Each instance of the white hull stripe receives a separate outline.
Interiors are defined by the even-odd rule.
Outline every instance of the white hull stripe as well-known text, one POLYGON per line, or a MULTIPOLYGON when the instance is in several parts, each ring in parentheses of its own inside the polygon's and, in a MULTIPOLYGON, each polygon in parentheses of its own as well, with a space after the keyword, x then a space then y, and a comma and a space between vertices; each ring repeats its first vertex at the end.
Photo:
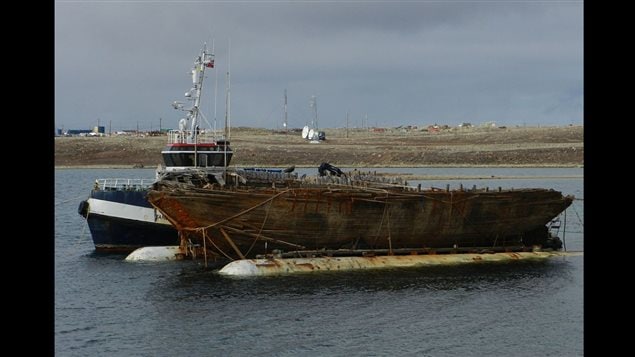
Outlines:
POLYGON ((89 208, 89 214, 97 214, 124 219, 133 220, 151 223, 166 224, 170 224, 156 209, 109 201, 92 198, 88 198, 89 208))

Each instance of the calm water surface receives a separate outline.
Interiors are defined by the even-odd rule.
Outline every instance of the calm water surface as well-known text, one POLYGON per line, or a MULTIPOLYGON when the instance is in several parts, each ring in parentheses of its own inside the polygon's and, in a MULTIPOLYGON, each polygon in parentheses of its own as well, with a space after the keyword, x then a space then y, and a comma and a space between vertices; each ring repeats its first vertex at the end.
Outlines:
MULTIPOLYGON (((195 262, 126 263, 121 255, 95 255, 87 226, 77 211, 79 201, 86 198, 95 179, 103 177, 154 177, 154 170, 56 170, 55 195, 55 352, 60 356, 116 355, 155 356, 239 356, 252 355, 277 356, 583 356, 583 257, 555 258, 540 262, 495 263, 464 266, 432 267, 356 272, 338 272, 263 278, 228 278, 203 269, 195 262)), ((413 185, 443 187, 449 182, 451 186, 530 187, 553 188, 579 198, 567 212, 566 244, 569 250, 583 250, 583 180, 554 178, 509 180, 413 181, 413 185)), ((430 175, 561 176, 582 176, 582 169, 400 169, 396 171, 430 175)))

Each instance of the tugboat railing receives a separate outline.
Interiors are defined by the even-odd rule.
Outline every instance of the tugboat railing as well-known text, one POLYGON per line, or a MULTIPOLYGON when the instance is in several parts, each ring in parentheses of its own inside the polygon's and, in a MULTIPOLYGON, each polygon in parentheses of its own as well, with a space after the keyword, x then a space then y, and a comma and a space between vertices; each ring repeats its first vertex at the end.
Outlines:
POLYGON ((114 178, 108 178, 104 179, 98 179, 95 181, 94 190, 115 191, 143 191, 149 189, 150 187, 155 181, 154 179, 114 178))
POLYGON ((218 139, 223 137, 220 134, 208 129, 209 130, 201 130, 196 133, 190 130, 172 130, 168 131, 168 144, 216 144, 218 139))

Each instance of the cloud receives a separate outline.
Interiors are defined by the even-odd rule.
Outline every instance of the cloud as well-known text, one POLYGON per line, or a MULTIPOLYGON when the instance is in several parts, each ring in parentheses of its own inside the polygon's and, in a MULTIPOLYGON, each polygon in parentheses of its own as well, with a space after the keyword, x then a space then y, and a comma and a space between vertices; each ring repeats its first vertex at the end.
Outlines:
MULTIPOLYGON (((149 126, 163 118, 163 123, 177 123, 180 114, 170 108, 171 101, 180 100, 190 85, 189 68, 203 42, 214 43, 218 68, 218 89, 223 90, 227 65, 231 65, 232 89, 232 122, 236 125, 281 127, 283 90, 288 89, 290 126, 303 126, 310 117, 309 97, 317 95, 321 127, 342 126, 346 111, 358 118, 368 113, 369 123, 385 126, 408 124, 479 122, 493 120, 506 124, 564 124, 581 122, 583 74, 582 2, 367 2, 255 2, 143 2, 55 3, 55 56, 56 126, 84 128, 95 125, 97 119, 112 121, 113 130, 149 126)), ((206 117, 213 116, 210 106, 214 77, 209 77, 208 82, 206 117)), ((218 102, 223 103, 224 94, 218 92, 218 102)))

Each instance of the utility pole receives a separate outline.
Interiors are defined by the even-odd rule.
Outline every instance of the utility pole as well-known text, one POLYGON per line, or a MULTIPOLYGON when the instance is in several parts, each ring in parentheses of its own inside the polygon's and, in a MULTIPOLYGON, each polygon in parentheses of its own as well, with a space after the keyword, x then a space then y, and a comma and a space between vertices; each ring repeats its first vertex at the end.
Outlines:
POLYGON ((109 120, 109 136, 112 136, 112 120, 109 120))
MULTIPOLYGON (((316 136, 318 135, 319 128, 318 121, 317 102, 316 97, 314 94, 313 96, 311 96, 310 102, 309 104, 310 108, 313 108, 314 114, 314 116, 311 122, 311 127, 314 131, 316 136)), ((308 139, 313 140, 313 137, 308 139)))
POLYGON ((162 130, 162 119, 160 116, 159 121, 159 125, 160 123, 159 127, 159 131, 161 134, 162 130))
POLYGON ((349 113, 347 110, 346 115, 346 138, 350 137, 348 136, 349 130, 349 113))
POLYGON ((318 114, 316 98, 314 102, 315 120, 315 128, 316 134, 317 136, 317 132, 319 129, 318 118, 318 114))
POLYGON ((287 106, 287 90, 285 87, 284 94, 284 123, 285 133, 288 133, 288 125, 287 106))

